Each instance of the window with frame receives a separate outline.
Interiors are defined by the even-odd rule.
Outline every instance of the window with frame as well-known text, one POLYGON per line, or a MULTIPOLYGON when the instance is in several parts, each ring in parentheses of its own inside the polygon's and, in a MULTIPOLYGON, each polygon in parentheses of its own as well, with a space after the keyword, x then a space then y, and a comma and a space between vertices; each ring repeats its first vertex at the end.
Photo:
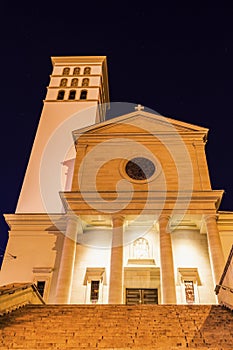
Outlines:
POLYGON ((84 78, 82 81, 82 85, 83 87, 88 86, 89 86, 89 78, 84 78))
POLYGON ((60 90, 58 91, 57 100, 63 100, 65 95, 65 91, 64 90, 60 90))
POLYGON ((90 300, 93 303, 97 303, 99 298, 99 293, 100 281, 98 280, 92 280, 91 283, 90 300))
POLYGON ((155 171, 156 170, 155 165, 151 160, 143 157, 135 157, 128 161, 125 166, 125 171, 126 173, 131 179, 136 180, 145 180, 151 178, 155 171))
POLYGON ((103 287, 104 283, 106 286, 106 277, 105 268, 101 267, 87 267, 84 279, 84 285, 86 286, 85 303, 89 304, 98 303, 98 304, 103 303, 103 287))
POLYGON ((75 67, 73 71, 73 75, 79 75, 80 73, 80 67, 75 67))
POLYGON ((85 67, 84 70, 84 75, 89 75, 91 72, 91 67, 85 67))
POLYGON ((77 87, 78 85, 78 80, 79 79, 75 78, 71 80, 71 87, 77 87))
POLYGON ((69 75, 70 69, 69 67, 65 67, 63 70, 62 76, 63 75, 69 75))
POLYGON ((178 268, 178 270, 179 275, 178 276, 178 281, 180 280, 181 289, 182 295, 182 300, 184 303, 191 304, 199 304, 200 302, 199 296, 198 293, 198 286, 202 285, 199 274, 198 269, 199 268, 193 267, 182 267, 178 268))
POLYGON ((37 281, 37 286, 36 284, 39 293, 41 296, 42 297, 44 296, 45 284, 47 282, 43 281, 37 281))
POLYGON ((80 94, 80 99, 83 100, 87 99, 87 90, 82 90, 80 94))
POLYGON ((193 281, 188 280, 184 280, 185 293, 186 301, 188 304, 192 304, 195 303, 195 298, 194 285, 193 281))
POLYGON ((149 258, 149 246, 148 241, 144 238, 140 237, 142 238, 138 238, 133 244, 134 256, 135 259, 145 259, 149 258))
POLYGON ((74 100, 76 96, 76 90, 71 90, 69 93, 69 100, 74 100))
POLYGON ((61 78, 60 85, 62 87, 68 86, 67 85, 67 78, 63 78, 62 80, 61 78))

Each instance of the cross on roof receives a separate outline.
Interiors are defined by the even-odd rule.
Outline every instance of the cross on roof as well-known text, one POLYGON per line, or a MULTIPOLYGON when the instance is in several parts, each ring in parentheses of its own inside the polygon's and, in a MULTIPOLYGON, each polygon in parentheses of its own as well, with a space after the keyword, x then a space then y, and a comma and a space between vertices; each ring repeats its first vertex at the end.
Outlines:
POLYGON ((142 110, 144 110, 144 106, 143 106, 140 104, 138 104, 135 108, 134 106, 135 110, 141 111, 142 110))

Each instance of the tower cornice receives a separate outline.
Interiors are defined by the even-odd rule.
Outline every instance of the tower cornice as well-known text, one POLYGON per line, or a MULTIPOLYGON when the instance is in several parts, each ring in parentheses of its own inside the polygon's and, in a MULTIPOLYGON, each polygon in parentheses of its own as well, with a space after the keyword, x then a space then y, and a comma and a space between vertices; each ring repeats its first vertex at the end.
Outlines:
POLYGON ((51 58, 53 65, 56 64, 75 64, 82 63, 84 64, 89 63, 87 64, 96 63, 102 63, 106 62, 107 58, 106 56, 59 56, 57 57, 51 57, 51 58))

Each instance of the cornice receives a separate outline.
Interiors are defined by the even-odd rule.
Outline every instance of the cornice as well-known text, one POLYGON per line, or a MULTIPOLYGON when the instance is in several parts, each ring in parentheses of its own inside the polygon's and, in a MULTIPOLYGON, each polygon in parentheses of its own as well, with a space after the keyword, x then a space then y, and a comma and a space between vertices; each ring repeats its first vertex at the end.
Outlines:
POLYGON ((56 57, 52 56, 51 59, 53 65, 58 64, 62 65, 71 64, 88 63, 86 64, 97 63, 102 63, 107 60, 105 59, 108 57, 104 56, 58 56, 56 57))
POLYGON ((31 213, 20 213, 15 214, 4 214, 5 219, 7 223, 11 230, 23 231, 21 230, 30 231, 34 230, 37 231, 60 231, 57 227, 65 229, 66 225, 67 216, 64 214, 47 214, 39 213, 41 214, 31 213))
POLYGON ((91 214, 95 215, 113 213, 120 215, 139 214, 151 214, 156 215, 162 212, 166 215, 181 214, 215 214, 221 201, 224 191, 220 190, 213 191, 195 191, 190 194, 185 191, 180 191, 178 196, 176 191, 172 192, 150 191, 149 200, 147 191, 135 191, 132 199, 132 192, 125 191, 120 193, 112 191, 100 191, 98 192, 100 199, 97 198, 95 192, 78 192, 60 192, 60 196, 64 207, 67 212, 72 212, 78 215, 86 215, 91 214), (114 200, 118 195, 121 199, 117 201, 114 200))
POLYGON ((219 231, 223 232, 224 231, 231 231, 231 235, 232 234, 233 228, 233 212, 231 211, 228 212, 224 211, 219 211, 218 214, 218 218, 217 222, 219 230, 219 231))
MULTIPOLYGON (((125 135, 125 131, 119 132, 119 130, 114 131, 114 128, 120 125, 127 125, 138 128, 138 132, 136 134, 141 134, 140 130, 142 130, 143 135, 147 134, 163 136, 175 136, 179 135, 183 138, 188 138, 192 137, 194 140, 201 137, 203 141, 206 142, 208 132, 207 128, 200 127, 195 125, 182 122, 169 118, 164 117, 160 115, 155 114, 144 111, 134 111, 134 112, 123 115, 110 119, 98 124, 93 125, 76 130, 73 131, 73 137, 75 141, 82 135, 88 135, 88 137, 101 137, 102 134, 103 137, 115 135, 116 136, 125 135), (150 126, 149 130, 145 132, 141 123, 141 121, 138 125, 138 120, 144 120, 154 124, 154 127, 150 126), (160 129, 158 129, 158 125, 160 125, 160 129)), ((131 134, 135 135, 135 131, 131 134)), ((127 131, 127 135, 131 133, 127 131)))

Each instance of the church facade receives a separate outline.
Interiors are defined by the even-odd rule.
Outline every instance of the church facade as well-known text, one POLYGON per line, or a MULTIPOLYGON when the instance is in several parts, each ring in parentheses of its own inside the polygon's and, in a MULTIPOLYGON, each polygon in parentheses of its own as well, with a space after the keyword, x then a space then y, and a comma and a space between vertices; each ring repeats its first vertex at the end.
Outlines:
POLYGON ((149 112, 139 105, 126 114, 119 113, 115 118, 105 120, 106 111, 110 108, 106 57, 54 57, 52 74, 34 143, 15 214, 6 214, 5 218, 10 228, 7 249, 0 276, 0 284, 31 282, 36 284, 46 303, 74 304, 214 304, 218 302, 214 290, 219 281, 233 241, 233 213, 218 211, 224 191, 212 189, 205 152, 208 129, 161 116, 157 113, 149 112))

